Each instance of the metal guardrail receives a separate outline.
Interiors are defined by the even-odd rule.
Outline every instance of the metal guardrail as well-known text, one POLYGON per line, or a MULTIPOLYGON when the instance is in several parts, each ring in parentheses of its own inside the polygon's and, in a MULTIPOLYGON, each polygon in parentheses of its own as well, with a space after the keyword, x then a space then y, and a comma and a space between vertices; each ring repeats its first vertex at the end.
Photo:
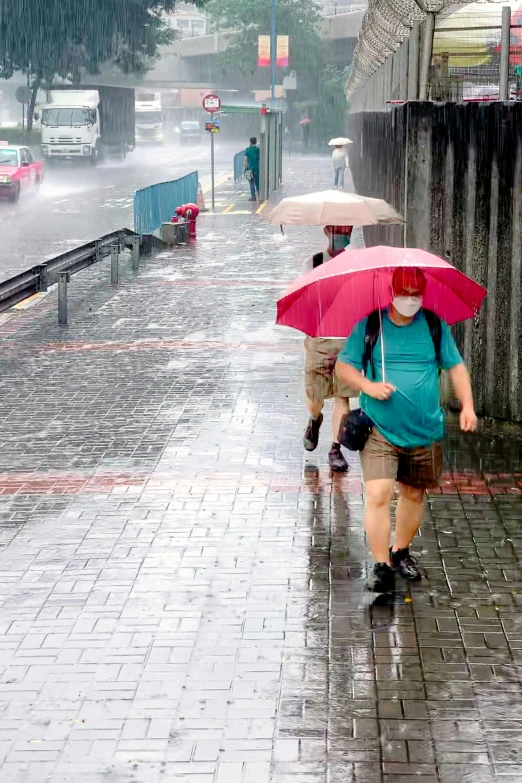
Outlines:
POLYGON ((128 228, 111 233, 55 257, 0 283, 0 312, 4 312, 20 302, 37 293, 47 291, 49 286, 55 283, 59 283, 63 276, 68 280, 73 275, 89 267, 110 255, 114 257, 116 247, 118 253, 125 247, 131 247, 133 267, 137 268, 139 261, 140 237, 128 228))
POLYGON ((234 159, 234 181, 236 182, 240 180, 244 177, 243 164, 245 155, 245 151, 243 150, 235 154, 234 159))

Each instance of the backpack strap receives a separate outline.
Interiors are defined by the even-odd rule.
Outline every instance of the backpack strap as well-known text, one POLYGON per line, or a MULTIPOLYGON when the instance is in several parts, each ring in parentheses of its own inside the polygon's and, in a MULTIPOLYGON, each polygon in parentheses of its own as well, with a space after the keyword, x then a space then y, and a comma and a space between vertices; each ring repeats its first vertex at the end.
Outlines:
POLYGON ((324 253, 322 252, 318 252, 320 253, 315 254, 312 259, 312 268, 314 269, 318 267, 323 264, 324 260, 324 253))
POLYGON ((435 351, 436 360, 439 370, 441 369, 442 359, 441 353, 442 337, 442 325, 440 319, 433 311, 423 308, 423 312, 430 331, 435 351))
POLYGON ((364 374, 367 375, 368 364, 371 365, 373 375, 375 378, 375 370, 373 358, 373 351, 380 333, 380 323, 379 310, 374 310, 368 317, 366 325, 364 343, 364 348, 362 360, 364 374))

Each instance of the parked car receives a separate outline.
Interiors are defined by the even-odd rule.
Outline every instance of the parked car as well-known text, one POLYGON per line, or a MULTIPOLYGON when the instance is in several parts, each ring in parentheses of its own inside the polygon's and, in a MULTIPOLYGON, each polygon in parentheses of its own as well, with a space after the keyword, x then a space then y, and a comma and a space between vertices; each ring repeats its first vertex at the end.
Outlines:
POLYGON ((6 197, 13 202, 17 202, 22 191, 31 190, 37 190, 43 179, 43 163, 35 160, 29 148, 23 146, 11 145, 7 142, 0 141, 0 196, 6 197))

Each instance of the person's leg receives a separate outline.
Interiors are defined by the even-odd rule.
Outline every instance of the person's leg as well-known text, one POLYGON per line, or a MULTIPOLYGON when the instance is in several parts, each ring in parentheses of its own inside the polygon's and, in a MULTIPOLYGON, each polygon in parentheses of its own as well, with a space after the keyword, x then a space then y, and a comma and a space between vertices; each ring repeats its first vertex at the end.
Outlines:
POLYGON ((396 535, 391 557, 393 566, 398 573, 409 581, 419 581, 422 577, 415 559, 409 552, 409 547, 421 525, 423 514, 426 489, 438 486, 441 478, 443 460, 441 443, 435 443, 425 447, 401 450, 397 477, 399 484, 400 495, 396 511, 396 535))
POLYGON ((335 168, 334 171, 334 189, 337 189, 338 185, 339 177, 339 171, 341 171, 337 168, 335 168))
POLYGON ((344 189, 344 177, 345 169, 340 167, 339 172, 339 179, 338 184, 339 190, 343 191, 344 189))
POLYGON ((334 398, 332 416, 332 444, 339 444, 339 430, 343 416, 350 411, 349 401, 350 400, 335 396, 334 398))
POLYGON ((256 187, 255 174, 256 173, 252 172, 252 178, 251 178, 249 183, 250 185, 251 199, 255 201, 256 195, 256 187))
POLYGON ((417 488, 406 485, 408 484, 399 483, 399 488, 400 496, 397 504, 395 518, 396 516, 395 541, 393 547, 393 552, 400 550, 408 549, 421 524, 424 510, 425 489, 417 488))
POLYGON ((384 479, 374 479, 365 482, 365 506, 364 525, 369 545, 375 562, 389 564, 390 560, 389 552, 391 528, 390 505, 393 496, 395 480, 386 478, 384 479))
POLYGON ((335 395, 334 399, 332 415, 332 445, 328 455, 329 464, 331 469, 336 472, 345 472, 349 469, 349 465, 342 452, 339 440, 339 431, 342 418, 350 409, 349 404, 349 400, 335 395))
POLYGON ((314 417, 318 417, 322 410, 324 402, 319 402, 313 401, 306 397, 305 400, 307 409, 310 416, 314 417))

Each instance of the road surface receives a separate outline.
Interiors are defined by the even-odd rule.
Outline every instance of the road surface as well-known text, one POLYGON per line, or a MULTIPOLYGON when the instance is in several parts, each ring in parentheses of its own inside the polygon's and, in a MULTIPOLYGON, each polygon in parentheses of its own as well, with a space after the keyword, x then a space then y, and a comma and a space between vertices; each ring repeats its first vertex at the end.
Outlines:
MULTIPOLYGON (((210 184, 210 141, 206 137, 200 146, 187 146, 139 147, 124 161, 108 161, 96 168, 65 162, 46 170, 45 180, 38 194, 26 194, 16 205, 0 198, 0 219, 2 243, 0 258, 0 281, 71 248, 109 232, 124 227, 133 228, 133 191, 155 183, 177 178, 198 169, 203 187, 210 184)), ((216 179, 233 174, 233 155, 241 147, 240 142, 216 142, 216 179)))

